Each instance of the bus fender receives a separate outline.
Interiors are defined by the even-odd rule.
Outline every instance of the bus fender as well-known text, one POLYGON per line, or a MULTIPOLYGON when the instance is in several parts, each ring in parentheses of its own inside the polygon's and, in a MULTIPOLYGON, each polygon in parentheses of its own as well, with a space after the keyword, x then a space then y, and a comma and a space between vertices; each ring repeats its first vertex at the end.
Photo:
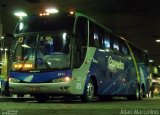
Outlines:
POLYGON ((95 76, 93 75, 89 75, 91 76, 87 76, 84 87, 83 91, 83 95, 86 94, 87 91, 85 90, 88 88, 86 88, 89 81, 92 80, 94 84, 95 89, 95 93, 97 96, 97 88, 98 90, 97 80, 95 76))

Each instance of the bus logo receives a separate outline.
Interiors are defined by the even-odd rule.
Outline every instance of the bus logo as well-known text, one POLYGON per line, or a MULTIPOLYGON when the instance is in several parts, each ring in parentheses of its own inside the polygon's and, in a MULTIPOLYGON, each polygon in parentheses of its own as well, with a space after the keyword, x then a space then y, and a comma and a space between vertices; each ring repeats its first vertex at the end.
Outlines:
POLYGON ((123 63, 120 61, 113 60, 111 56, 109 56, 108 59, 108 69, 112 72, 117 72, 119 70, 124 70, 124 63, 123 63))

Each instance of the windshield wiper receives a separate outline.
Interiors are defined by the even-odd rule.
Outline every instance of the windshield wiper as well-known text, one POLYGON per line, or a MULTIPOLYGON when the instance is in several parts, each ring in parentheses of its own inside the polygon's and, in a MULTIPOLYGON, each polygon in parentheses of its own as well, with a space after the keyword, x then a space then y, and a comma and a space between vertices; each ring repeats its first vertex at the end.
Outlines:
MULTIPOLYGON (((38 48, 37 51, 37 55, 39 52, 40 56, 40 59, 42 59, 42 61, 48 69, 52 69, 51 68, 48 63, 43 57, 44 57, 40 50, 38 48)), ((37 63, 37 58, 36 60, 36 65, 37 63)))

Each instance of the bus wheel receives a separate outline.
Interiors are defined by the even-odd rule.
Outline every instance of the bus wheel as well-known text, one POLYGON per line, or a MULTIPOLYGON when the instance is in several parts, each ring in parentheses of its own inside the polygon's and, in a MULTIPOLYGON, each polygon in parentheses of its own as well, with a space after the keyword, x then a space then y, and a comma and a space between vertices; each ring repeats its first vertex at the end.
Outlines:
POLYGON ((146 98, 147 97, 145 92, 145 88, 143 86, 142 89, 142 98, 146 98))
POLYGON ((142 98, 142 94, 143 96, 142 92, 143 92, 142 88, 138 87, 137 86, 136 93, 136 98, 137 100, 141 100, 142 98))
POLYGON ((137 86, 135 94, 133 98, 135 100, 141 100, 142 98, 142 89, 138 86, 137 86))
POLYGON ((94 84, 92 80, 90 80, 87 85, 85 91, 86 89, 86 93, 81 96, 81 100, 84 102, 88 102, 93 101, 94 95, 94 88, 95 90, 94 84))
POLYGON ((47 101, 49 98, 49 96, 40 94, 39 95, 35 95, 35 98, 37 101, 42 103, 47 101))
POLYGON ((140 92, 142 92, 139 87, 138 85, 137 87, 134 95, 127 96, 127 99, 130 100, 141 100, 142 98, 142 93, 140 92))

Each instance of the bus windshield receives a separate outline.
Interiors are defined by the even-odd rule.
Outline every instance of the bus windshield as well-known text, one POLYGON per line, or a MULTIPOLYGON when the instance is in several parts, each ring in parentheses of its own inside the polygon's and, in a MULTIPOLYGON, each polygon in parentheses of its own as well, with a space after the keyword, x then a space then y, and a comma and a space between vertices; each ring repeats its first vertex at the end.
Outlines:
POLYGON ((13 52, 13 59, 12 70, 36 70, 43 70, 68 68, 70 64, 70 41, 69 32, 66 32, 62 31, 60 32, 56 32, 44 33, 46 32, 41 33, 27 34, 23 34, 16 36, 16 41, 13 52))

